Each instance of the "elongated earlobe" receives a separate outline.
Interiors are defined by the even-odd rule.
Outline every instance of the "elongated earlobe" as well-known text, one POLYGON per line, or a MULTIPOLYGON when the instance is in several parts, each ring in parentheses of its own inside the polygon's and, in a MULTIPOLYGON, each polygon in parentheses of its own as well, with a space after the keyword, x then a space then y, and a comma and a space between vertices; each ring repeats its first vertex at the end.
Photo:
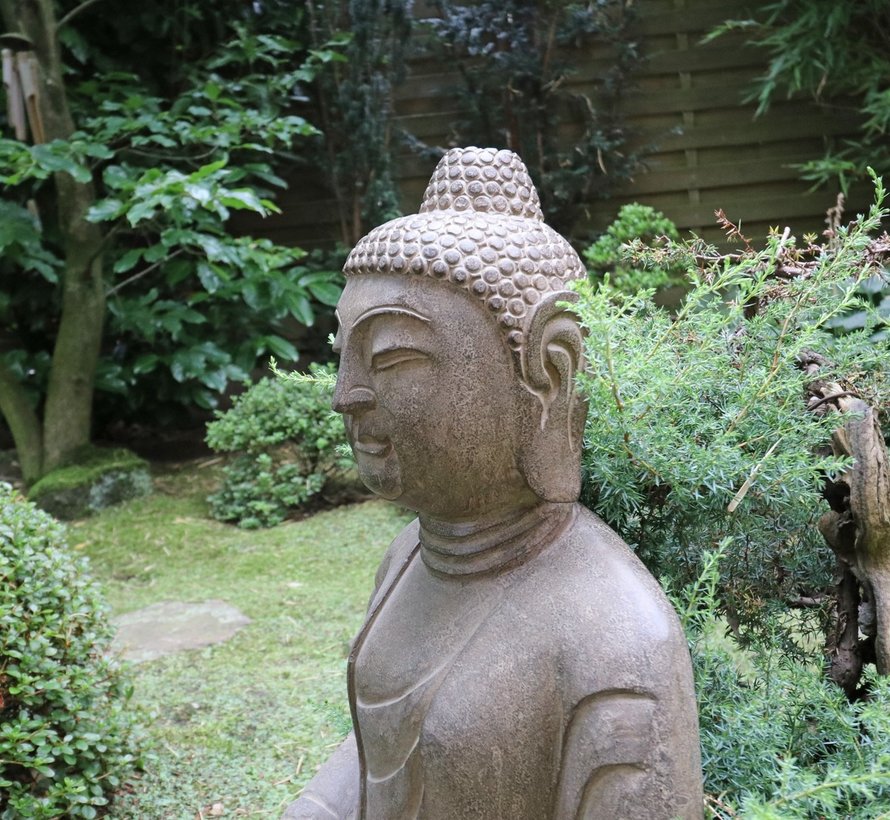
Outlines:
POLYGON ((565 308, 564 303, 576 301, 577 294, 567 291, 551 294, 539 304, 527 320, 524 343, 520 357, 524 387, 537 398, 539 411, 526 423, 520 463, 529 485, 536 494, 549 501, 575 501, 580 493, 580 455, 586 407, 575 390, 575 377, 583 365, 583 338, 575 316, 565 308))

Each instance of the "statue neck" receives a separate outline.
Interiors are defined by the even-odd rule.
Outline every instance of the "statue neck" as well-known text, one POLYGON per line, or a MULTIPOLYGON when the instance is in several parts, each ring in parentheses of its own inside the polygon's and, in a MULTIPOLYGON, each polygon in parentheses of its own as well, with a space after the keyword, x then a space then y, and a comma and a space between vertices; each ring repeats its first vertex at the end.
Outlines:
POLYGON ((420 531, 421 557, 425 565, 434 572, 450 575, 464 576, 494 571, 525 562, 551 543, 572 519, 574 503, 554 503, 541 501, 537 505, 464 522, 443 521, 419 515, 420 531))

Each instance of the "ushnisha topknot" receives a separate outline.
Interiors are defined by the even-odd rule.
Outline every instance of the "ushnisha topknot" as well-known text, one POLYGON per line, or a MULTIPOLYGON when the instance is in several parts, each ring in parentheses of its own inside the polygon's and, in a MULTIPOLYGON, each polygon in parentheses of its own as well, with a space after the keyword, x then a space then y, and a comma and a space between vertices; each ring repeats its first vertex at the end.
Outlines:
POLYGON ((451 149, 440 161, 428 185, 418 214, 397 218, 378 227, 362 238, 351 252, 343 269, 346 276, 388 272, 427 276, 448 281, 478 296, 494 312, 512 350, 521 348, 527 311, 549 293, 565 291, 568 282, 586 276, 581 260, 567 241, 544 223, 538 196, 524 163, 513 151, 471 147, 451 149))

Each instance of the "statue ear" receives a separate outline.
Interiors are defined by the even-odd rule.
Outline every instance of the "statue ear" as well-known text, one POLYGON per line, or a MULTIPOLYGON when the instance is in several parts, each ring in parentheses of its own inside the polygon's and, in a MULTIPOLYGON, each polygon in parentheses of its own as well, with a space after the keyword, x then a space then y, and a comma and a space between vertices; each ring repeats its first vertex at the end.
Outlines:
POLYGON ((564 307, 564 303, 577 301, 577 294, 568 290, 547 295, 528 315, 520 357, 524 387, 536 397, 540 409, 526 425, 521 464, 526 480, 538 496, 550 501, 575 501, 580 493, 580 455, 587 405, 575 392, 575 377, 583 367, 583 338, 576 317, 564 307))

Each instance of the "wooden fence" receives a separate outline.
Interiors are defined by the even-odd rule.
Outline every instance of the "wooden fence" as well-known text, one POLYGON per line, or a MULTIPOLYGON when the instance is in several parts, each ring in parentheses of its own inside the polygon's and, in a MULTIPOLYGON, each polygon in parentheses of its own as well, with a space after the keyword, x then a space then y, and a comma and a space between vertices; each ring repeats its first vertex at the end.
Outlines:
MULTIPOLYGON (((856 125, 849 111, 819 107, 806 99, 778 100, 764 116, 755 117, 756 104, 742 101, 766 66, 764 51, 744 45, 742 35, 732 34, 703 45, 702 36, 726 18, 746 16, 738 0, 636 0, 637 20, 632 29, 647 59, 633 75, 621 109, 638 146, 655 146, 634 179, 609 199, 592 201, 575 232, 576 239, 607 226, 623 203, 637 201, 660 209, 683 230, 692 230, 715 242, 721 237, 714 221, 714 209, 721 208, 752 237, 763 236, 770 225, 789 225, 797 233, 823 230, 825 209, 834 204, 834 191, 811 192, 791 165, 823 156, 827 139, 851 133, 856 125)), ((408 79, 396 90, 396 123, 428 144, 447 147, 455 144, 451 124, 460 119, 456 74, 443 65, 427 61, 412 64, 408 79)), ((309 247, 327 244, 338 236, 335 202, 317 181, 304 174, 293 179, 290 191, 283 198, 284 214, 263 224, 261 231, 279 241, 309 247)), ((397 169, 404 212, 415 212, 432 169, 431 163, 407 152, 398 157, 397 169)), ((587 92, 608 67, 610 54, 594 49, 582 56, 568 88, 587 92)))

